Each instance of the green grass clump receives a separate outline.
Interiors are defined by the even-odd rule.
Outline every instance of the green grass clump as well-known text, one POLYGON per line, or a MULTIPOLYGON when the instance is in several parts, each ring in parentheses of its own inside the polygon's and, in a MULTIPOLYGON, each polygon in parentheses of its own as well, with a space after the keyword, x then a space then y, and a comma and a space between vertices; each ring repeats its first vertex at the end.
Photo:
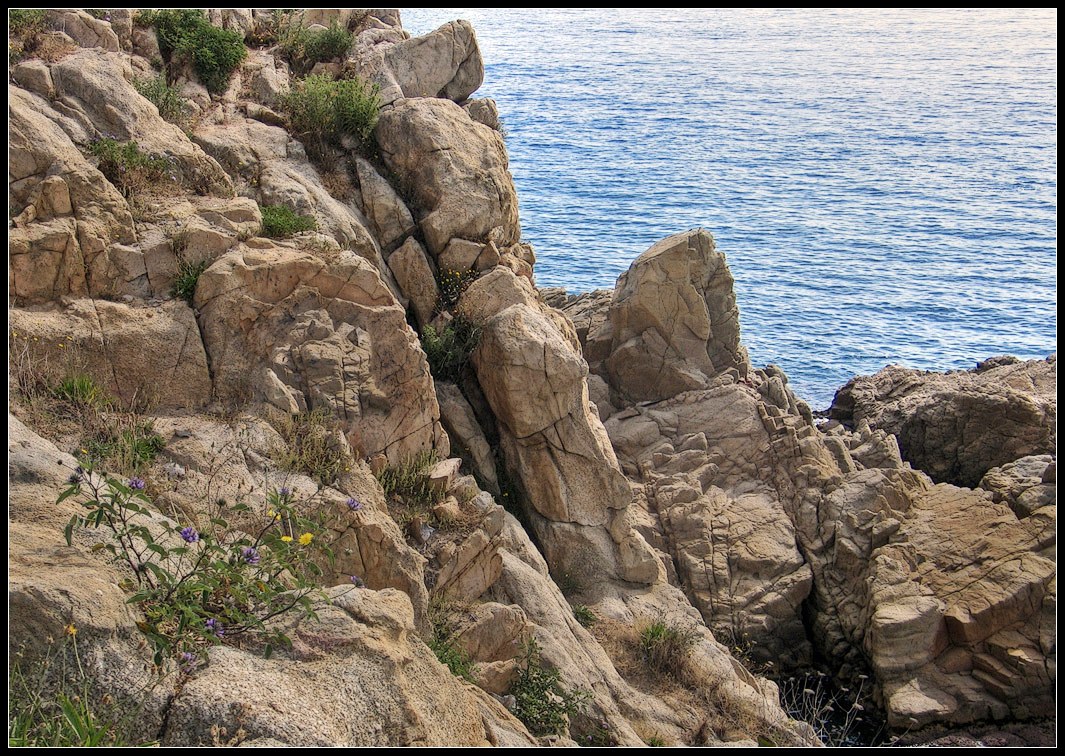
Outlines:
POLYGON ((428 617, 432 628, 432 633, 427 644, 441 663, 448 667, 452 674, 473 683, 473 670, 474 664, 466 653, 455 644, 453 637, 453 628, 449 618, 449 608, 446 601, 435 596, 429 605, 428 617))
POLYGON ((429 365, 430 371, 435 380, 458 382, 464 377, 473 351, 479 342, 482 331, 481 327, 460 314, 439 331, 431 325, 426 325, 421 334, 421 344, 429 365))
POLYGON ((70 404, 79 409, 101 409, 111 401, 103 388, 89 375, 81 373, 63 378, 54 391, 55 397, 70 404))
POLYGON ((166 181, 170 175, 171 164, 166 158, 141 151, 139 145, 133 140, 123 143, 110 138, 101 138, 90 144, 89 153, 98 159, 98 168, 111 183, 122 192, 127 199, 137 192, 145 190, 158 183, 166 181))
POLYGON ((115 473, 134 474, 141 472, 152 463, 165 446, 165 441, 154 429, 153 422, 130 417, 123 428, 118 420, 105 426, 102 431, 83 441, 86 459, 95 465, 115 473))
POLYGON ((304 57, 307 63, 311 65, 315 63, 333 59, 345 54, 350 48, 354 38, 352 33, 334 21, 327 29, 308 33, 303 44, 304 57))
POLYGON ((673 626, 661 618, 644 627, 639 636, 639 648, 645 664, 656 672, 679 676, 684 672, 686 660, 697 638, 696 631, 673 626))
POLYGON ((388 500, 398 497, 410 506, 420 510, 427 510, 443 498, 442 494, 435 491, 428 484, 427 473, 437 460, 436 453, 432 451, 423 451, 414 455, 403 463, 383 469, 375 475, 388 500))
POLYGON ((568 730, 569 718, 579 713, 590 696, 586 691, 569 689, 562 684, 559 670, 544 665, 540 657, 540 648, 535 640, 530 640, 526 646, 518 676, 509 693, 515 697, 514 713, 526 726, 532 734, 539 736, 564 734, 568 730))
POLYGON ((299 215, 290 207, 283 205, 260 206, 262 217, 262 235, 271 238, 286 238, 298 233, 315 229, 317 224, 313 217, 299 215))
POLYGON ((201 274, 210 264, 205 260, 196 263, 184 262, 180 264, 178 276, 175 280, 171 290, 172 295, 184 300, 191 305, 193 302, 196 285, 201 274))
POLYGON ((247 53, 242 36, 239 32, 222 29, 211 24, 202 9, 164 9, 153 11, 142 11, 137 18, 138 22, 155 27, 161 52, 168 60, 177 53, 190 59, 197 76, 211 93, 218 94, 224 91, 233 73, 246 57, 247 53))
POLYGON ((44 29, 46 13, 45 9, 9 9, 9 34, 21 34, 33 31, 39 31, 44 29))
POLYGON ((161 117, 171 123, 182 125, 187 118, 187 107, 184 99, 180 96, 178 88, 167 83, 165 75, 160 75, 153 77, 134 80, 134 86, 140 94, 153 103, 157 108, 161 117))
POLYGON ((274 425, 286 443, 285 447, 274 450, 273 458, 280 468, 285 471, 307 474, 323 485, 331 486, 352 469, 352 460, 348 450, 341 440, 338 422, 330 410, 319 408, 307 413, 286 415, 274 425))
POLYGON ((310 75, 281 98, 281 107, 288 114, 291 131, 302 140, 316 158, 324 156, 327 145, 338 141, 345 136, 353 138, 366 150, 370 146, 380 110, 380 100, 377 85, 370 85, 360 79, 346 79, 336 80, 326 74, 310 75))

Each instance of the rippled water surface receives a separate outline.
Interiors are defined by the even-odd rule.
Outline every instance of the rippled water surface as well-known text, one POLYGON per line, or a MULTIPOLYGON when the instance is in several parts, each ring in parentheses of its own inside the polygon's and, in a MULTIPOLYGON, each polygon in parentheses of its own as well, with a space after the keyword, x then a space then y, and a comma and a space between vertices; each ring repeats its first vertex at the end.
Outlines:
POLYGON ((870 373, 891 362, 924 369, 964 368, 997 353, 1040 358, 1056 350, 1056 11, 768 11, 666 11, 414 9, 402 12, 406 29, 420 35, 455 17, 473 21, 486 62, 486 81, 478 95, 495 97, 507 130, 511 167, 518 188, 524 236, 537 249, 537 283, 577 291, 611 286, 634 258, 661 237, 699 225, 712 231, 737 281, 743 338, 756 365, 773 362, 785 369, 796 392, 817 407, 827 406, 835 389, 855 373, 870 373))

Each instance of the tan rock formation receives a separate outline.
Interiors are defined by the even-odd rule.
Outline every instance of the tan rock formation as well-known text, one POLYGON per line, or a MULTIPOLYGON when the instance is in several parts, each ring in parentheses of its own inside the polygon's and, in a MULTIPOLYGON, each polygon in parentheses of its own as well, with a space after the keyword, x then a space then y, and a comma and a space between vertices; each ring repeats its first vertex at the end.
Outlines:
POLYGON ((830 411, 832 417, 851 424, 866 420, 871 426, 896 435, 904 459, 929 474, 935 480, 974 488, 987 471, 1025 456, 1054 453, 1056 434, 1056 354, 1044 360, 1021 362, 1009 357, 986 360, 973 370, 937 375, 890 365, 873 376, 858 376, 838 391, 830 411))
POLYGON ((222 396, 263 399, 285 412, 308 411, 316 407, 330 407, 345 426, 348 439, 359 456, 384 453, 396 464, 420 450, 436 448, 447 451, 447 439, 438 422, 439 412, 427 366, 416 337, 406 324, 404 313, 372 265, 351 252, 340 251, 330 260, 291 247, 265 246, 259 249, 239 247, 226 254, 201 275, 195 295, 206 347, 214 367, 215 388, 222 396))

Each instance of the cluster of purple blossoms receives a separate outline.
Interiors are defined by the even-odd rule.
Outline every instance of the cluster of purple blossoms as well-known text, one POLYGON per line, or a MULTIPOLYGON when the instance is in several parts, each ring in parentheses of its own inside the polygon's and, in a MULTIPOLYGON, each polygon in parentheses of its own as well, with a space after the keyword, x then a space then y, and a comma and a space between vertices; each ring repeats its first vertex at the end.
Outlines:
POLYGON ((138 477, 133 477, 128 481, 128 485, 130 489, 137 490, 143 490, 145 487, 145 481, 138 477))
POLYGON ((200 537, 197 531, 191 526, 181 529, 180 534, 183 540, 187 543, 194 543, 199 541, 200 537))
POLYGON ((281 497, 287 497, 291 495, 291 489, 287 487, 282 487, 278 489, 278 495, 281 497))
POLYGON ((260 556, 257 550, 253 547, 243 547, 241 554, 242 558, 248 565, 257 565, 260 561, 260 556))
POLYGON ((358 588, 365 587, 365 583, 361 577, 355 575, 351 575, 350 580, 353 585, 358 588))
POLYGON ((195 654, 186 651, 181 653, 180 656, 182 671, 187 672, 185 673, 191 672, 195 669, 198 661, 195 654))
POLYGON ((224 626, 214 618, 209 618, 205 623, 206 629, 217 637, 221 639, 224 635, 224 626))
POLYGON ((352 511, 358 511, 362 509, 363 505, 360 501, 353 497, 349 497, 346 501, 347 507, 352 511))

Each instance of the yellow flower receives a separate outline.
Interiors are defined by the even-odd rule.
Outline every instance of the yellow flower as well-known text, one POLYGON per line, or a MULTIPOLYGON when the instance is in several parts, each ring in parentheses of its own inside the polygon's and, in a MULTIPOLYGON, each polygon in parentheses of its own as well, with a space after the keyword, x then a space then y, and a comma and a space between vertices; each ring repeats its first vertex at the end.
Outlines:
POLYGON ((67 625, 65 629, 66 634, 72 636, 76 636, 77 629, 74 623, 70 623, 72 624, 67 625))
POLYGON ((290 542, 293 540, 291 536, 287 535, 281 537, 281 541, 286 542, 290 542))
POLYGON ((299 543, 304 546, 309 545, 314 538, 313 534, 309 532, 304 532, 299 538, 299 543))

